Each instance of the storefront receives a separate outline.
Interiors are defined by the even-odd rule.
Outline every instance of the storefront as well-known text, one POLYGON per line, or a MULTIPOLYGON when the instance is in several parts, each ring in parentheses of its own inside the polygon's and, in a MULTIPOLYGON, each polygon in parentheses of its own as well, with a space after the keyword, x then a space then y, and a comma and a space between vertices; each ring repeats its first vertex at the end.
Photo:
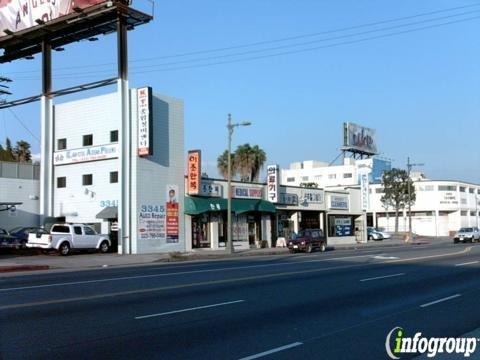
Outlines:
MULTIPOLYGON (((217 249, 224 248, 227 238, 227 210, 226 185, 226 181, 211 179, 202 179, 199 194, 195 196, 185 196, 186 231, 187 243, 194 249, 217 249)), ((235 249, 246 249, 254 247, 271 246, 272 216, 276 210, 273 204, 263 199, 265 187, 261 184, 248 184, 237 182, 232 182, 232 236, 235 249)))

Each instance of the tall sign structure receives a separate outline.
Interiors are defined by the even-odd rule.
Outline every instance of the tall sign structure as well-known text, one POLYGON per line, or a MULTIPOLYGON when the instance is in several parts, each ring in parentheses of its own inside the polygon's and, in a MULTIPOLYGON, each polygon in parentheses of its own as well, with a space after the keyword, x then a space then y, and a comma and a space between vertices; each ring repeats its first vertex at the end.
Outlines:
POLYGON ((53 119, 53 98, 64 95, 117 83, 118 105, 121 110, 121 122, 119 134, 121 169, 119 178, 122 196, 118 206, 120 242, 120 253, 131 253, 130 206, 130 151, 131 124, 129 120, 127 31, 152 20, 153 16, 132 8, 130 0, 59 0, 39 2, 35 8, 24 10, 32 3, 8 2, 0 1, 0 48, 4 51, 0 55, 0 64, 30 57, 38 53, 42 55, 42 89, 41 94, 0 104, 0 109, 37 101, 41 102, 41 165, 40 188, 40 214, 42 219, 53 215, 53 119), (94 40, 97 36, 117 32, 117 52, 118 74, 115 78, 106 79, 61 90, 52 90, 52 50, 58 50, 71 43, 87 39, 94 40))
POLYGON ((351 153, 354 158, 358 158, 362 159, 364 156, 369 157, 377 154, 376 133, 374 129, 369 128, 353 123, 348 122, 343 124, 343 147, 340 149, 345 153, 351 153))

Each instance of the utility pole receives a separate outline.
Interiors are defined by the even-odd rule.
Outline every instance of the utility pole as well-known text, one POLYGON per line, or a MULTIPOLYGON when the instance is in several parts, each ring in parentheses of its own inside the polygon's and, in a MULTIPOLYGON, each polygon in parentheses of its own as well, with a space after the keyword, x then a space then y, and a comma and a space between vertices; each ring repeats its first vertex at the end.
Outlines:
POLYGON ((231 254, 234 253, 234 249, 232 233, 231 198, 231 164, 231 144, 233 132, 235 127, 244 126, 250 126, 251 124, 250 122, 246 122, 236 123, 232 124, 231 118, 231 114, 228 114, 228 120, 227 124, 228 134, 228 154, 227 179, 228 179, 227 192, 227 241, 225 245, 227 253, 231 254))
POLYGON ((407 174, 408 180, 407 184, 408 198, 408 208, 409 224, 409 228, 408 241, 411 241, 412 237, 412 228, 411 207, 411 201, 412 203, 411 196, 411 188, 410 183, 411 185, 411 180, 410 176, 412 167, 417 166, 424 166, 424 164, 423 163, 419 163, 415 164, 416 163, 410 163, 410 159, 411 158, 407 157, 407 174))

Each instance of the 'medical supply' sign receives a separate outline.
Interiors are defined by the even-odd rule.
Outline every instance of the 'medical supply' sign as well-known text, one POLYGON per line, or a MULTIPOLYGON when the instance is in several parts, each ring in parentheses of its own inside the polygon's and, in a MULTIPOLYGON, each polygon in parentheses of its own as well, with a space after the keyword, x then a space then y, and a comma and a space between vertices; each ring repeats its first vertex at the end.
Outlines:
POLYGON ((120 152, 119 149, 119 144, 110 144, 106 145, 94 146, 84 148, 65 150, 58 151, 54 152, 53 157, 53 165, 64 165, 68 164, 102 160, 118 158, 120 152))
POLYGON ((278 173, 278 165, 269 165, 267 168, 267 188, 268 200, 273 203, 277 203, 278 201, 278 188, 279 184, 278 173))
POLYGON ((236 187, 232 187, 232 193, 233 197, 238 198, 250 198, 261 199, 263 196, 262 188, 241 187, 234 186, 236 187))
POLYGON ((139 156, 147 156, 153 154, 153 146, 152 137, 153 133, 152 108, 152 87, 145 87, 137 89, 137 114, 138 136, 138 145, 137 147, 139 156))

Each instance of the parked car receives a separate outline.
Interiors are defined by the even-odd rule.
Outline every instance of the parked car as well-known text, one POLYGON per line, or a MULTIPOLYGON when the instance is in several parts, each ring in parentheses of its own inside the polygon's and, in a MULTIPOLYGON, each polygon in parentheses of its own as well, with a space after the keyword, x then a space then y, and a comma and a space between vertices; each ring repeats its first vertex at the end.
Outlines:
POLYGON ((478 227, 462 227, 456 234, 453 239, 454 243, 463 242, 469 242, 471 243, 476 241, 480 241, 480 231, 478 227))
POLYGON ((389 239, 391 238, 391 234, 385 231, 384 228, 376 228, 375 230, 381 235, 383 239, 389 239))
POLYGON ((322 230, 318 229, 307 229, 301 231, 296 235, 294 235, 294 238, 288 241, 287 246, 292 253, 299 251, 304 251, 310 254, 314 249, 318 249, 322 252, 326 251, 327 241, 322 230))
POLYGON ((370 240, 383 240, 384 238, 382 233, 378 231, 373 227, 367 227, 367 239, 370 240))
POLYGON ((15 239, 15 241, 14 242, 17 248, 25 248, 28 241, 29 232, 30 233, 35 233, 40 232, 47 233, 47 231, 42 228, 36 227, 18 227, 14 228, 9 231, 9 235, 15 239))
POLYGON ((89 226, 84 224, 54 224, 51 229, 50 233, 45 234, 41 232, 29 234, 28 243, 25 245, 29 248, 39 248, 45 250, 56 250, 62 255, 66 255, 70 254, 71 250, 87 250, 95 249, 103 253, 107 253, 111 245, 108 235, 97 234, 95 230, 89 226))
POLYGON ((17 248, 18 245, 15 242, 16 239, 12 236, 4 229, 0 228, 0 248, 17 248))

